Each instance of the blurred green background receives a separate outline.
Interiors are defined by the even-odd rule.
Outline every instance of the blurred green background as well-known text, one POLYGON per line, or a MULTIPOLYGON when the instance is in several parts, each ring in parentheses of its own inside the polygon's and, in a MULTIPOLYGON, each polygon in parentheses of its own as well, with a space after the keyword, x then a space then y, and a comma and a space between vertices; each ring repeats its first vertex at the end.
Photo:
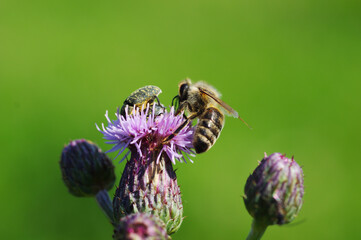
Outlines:
MULTIPOLYGON (((221 137, 210 151, 196 157, 193 164, 176 164, 178 179, 182 191, 185 219, 179 232, 174 235, 174 239, 246 239, 252 221, 244 206, 242 197, 245 181, 265 153, 280 152, 292 156, 303 166, 305 177, 304 206, 295 222, 286 226, 272 226, 265 232, 264 239, 360 239, 360 161, 358 155, 360 150, 361 13, 361 1, 238 1, 234 0, 214 1, 15 1, 1 0, 0 5, 0 76, 1 136, 2 162, 0 178, 0 210, 1 214, 0 235, 1 239, 111 239, 112 229, 93 199, 76 198, 70 195, 62 182, 58 163, 63 145, 73 139, 86 138, 98 143, 104 151, 109 149, 94 124, 105 122, 105 110, 114 111, 133 90, 148 84, 158 85, 163 91, 159 99, 168 106, 177 91, 178 82, 189 76, 193 81, 204 80, 215 86, 223 95, 223 100, 230 104, 254 129, 250 130, 237 119, 227 118, 221 137)), ((114 160, 118 177, 125 165, 114 160)))

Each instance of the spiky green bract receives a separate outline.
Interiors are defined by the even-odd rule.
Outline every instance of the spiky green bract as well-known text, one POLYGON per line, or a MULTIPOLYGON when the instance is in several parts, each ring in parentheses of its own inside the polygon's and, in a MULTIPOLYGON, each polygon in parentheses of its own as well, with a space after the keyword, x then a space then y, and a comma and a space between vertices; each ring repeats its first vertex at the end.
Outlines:
POLYGON ((303 181, 303 171, 293 158, 289 159, 280 153, 276 153, 264 158, 259 165, 249 177, 245 186, 245 194, 244 201, 247 209, 250 214, 258 224, 262 224, 266 226, 276 224, 281 225, 291 222, 297 215, 302 207, 304 190, 303 181))
POLYGON ((79 197, 87 197, 96 196, 97 193, 102 190, 109 190, 113 187, 115 180, 114 166, 109 158, 101 151, 99 147, 90 141, 82 139, 72 141, 63 149, 60 162, 63 180, 69 191, 73 195, 79 197))
POLYGON ((136 149, 131 149, 132 156, 126 165, 118 187, 113 200, 114 219, 119 219, 125 215, 139 212, 146 213, 150 213, 160 218, 165 223, 167 232, 169 235, 176 232, 180 227, 183 220, 183 207, 181 197, 180 189, 177 183, 177 179, 168 155, 164 154, 160 158, 157 164, 157 157, 158 153, 145 151, 141 157, 136 149))
POLYGON ((120 219, 119 225, 115 228, 113 238, 115 240, 165 240, 170 239, 166 232, 164 222, 157 217, 152 215, 148 213, 135 213, 124 217, 120 219))

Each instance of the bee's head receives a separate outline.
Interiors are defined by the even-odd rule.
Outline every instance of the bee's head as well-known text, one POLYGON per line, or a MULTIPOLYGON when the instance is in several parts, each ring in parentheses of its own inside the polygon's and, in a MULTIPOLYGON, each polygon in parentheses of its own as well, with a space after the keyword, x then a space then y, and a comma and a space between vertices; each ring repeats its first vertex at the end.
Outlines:
POLYGON ((180 102, 185 101, 188 97, 188 93, 190 86, 191 83, 189 79, 186 79, 186 80, 180 83, 179 86, 179 100, 180 102))

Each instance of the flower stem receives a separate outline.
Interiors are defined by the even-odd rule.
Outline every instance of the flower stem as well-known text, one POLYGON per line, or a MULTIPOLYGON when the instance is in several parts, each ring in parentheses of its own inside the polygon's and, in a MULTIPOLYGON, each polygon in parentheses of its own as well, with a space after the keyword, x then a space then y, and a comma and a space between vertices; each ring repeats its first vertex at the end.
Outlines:
POLYGON ((113 212, 113 208, 112 203, 108 194, 106 190, 103 189, 97 193, 95 197, 98 204, 102 210, 106 215, 112 224, 115 225, 114 220, 113 212))
POLYGON ((261 222, 257 221, 254 219, 252 223, 251 230, 246 240, 260 240, 263 235, 267 227, 267 225, 261 222))

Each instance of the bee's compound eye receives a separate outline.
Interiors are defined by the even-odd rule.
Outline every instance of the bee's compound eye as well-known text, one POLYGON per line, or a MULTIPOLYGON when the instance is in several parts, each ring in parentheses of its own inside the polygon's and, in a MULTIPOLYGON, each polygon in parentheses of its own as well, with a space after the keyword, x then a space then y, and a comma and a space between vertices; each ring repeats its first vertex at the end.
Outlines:
POLYGON ((183 83, 185 84, 181 84, 179 88, 179 92, 180 100, 183 100, 187 98, 189 86, 187 83, 183 83))

